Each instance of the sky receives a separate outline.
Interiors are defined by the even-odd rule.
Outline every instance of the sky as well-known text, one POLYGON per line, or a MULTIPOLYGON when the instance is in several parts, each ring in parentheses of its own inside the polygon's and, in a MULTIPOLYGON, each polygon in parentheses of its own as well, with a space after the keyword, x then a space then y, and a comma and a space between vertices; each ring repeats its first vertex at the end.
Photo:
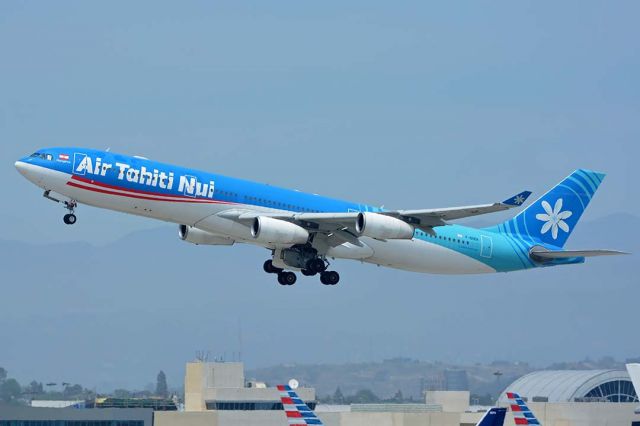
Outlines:
MULTIPOLYGON (((540 194, 578 167, 607 172, 607 178, 582 220, 600 221, 612 214, 638 215, 637 172, 640 104, 639 3, 631 1, 608 3, 594 1, 542 2, 297 2, 86 2, 63 1, 57 2, 1 2, 0 12, 0 179, 6 183, 2 239, 35 244, 87 243, 98 246, 109 245, 136 231, 155 228, 157 222, 80 206, 76 226, 62 225, 63 208, 43 199, 39 190, 21 177, 13 167, 14 160, 46 146, 82 146, 113 151, 390 208, 429 208, 498 201, 525 189, 540 194)), ((215 251, 241 265, 246 250, 215 251)), ((13 289, 4 281, 2 291, 10 295, 13 289)), ((394 273, 382 275, 393 281, 394 273)))

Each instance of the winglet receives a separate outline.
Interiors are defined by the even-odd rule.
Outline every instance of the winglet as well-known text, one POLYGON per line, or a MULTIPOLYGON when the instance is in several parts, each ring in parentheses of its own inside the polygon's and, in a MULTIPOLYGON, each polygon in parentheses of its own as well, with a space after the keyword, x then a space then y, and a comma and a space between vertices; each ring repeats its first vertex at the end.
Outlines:
POLYGON ((524 191, 511 197, 503 201, 502 200, 502 204, 512 207, 514 207, 522 205, 532 193, 531 191, 524 191))

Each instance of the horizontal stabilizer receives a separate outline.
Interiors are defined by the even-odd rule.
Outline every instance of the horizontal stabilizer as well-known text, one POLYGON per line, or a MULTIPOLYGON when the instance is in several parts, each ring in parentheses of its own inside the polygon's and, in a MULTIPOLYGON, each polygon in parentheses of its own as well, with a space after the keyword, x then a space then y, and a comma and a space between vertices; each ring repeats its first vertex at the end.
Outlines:
POLYGON ((590 257, 601 256, 616 255, 629 254, 629 253, 620 251, 600 249, 594 250, 573 250, 553 251, 537 248, 531 249, 531 254, 544 259, 558 259, 580 257, 590 257))

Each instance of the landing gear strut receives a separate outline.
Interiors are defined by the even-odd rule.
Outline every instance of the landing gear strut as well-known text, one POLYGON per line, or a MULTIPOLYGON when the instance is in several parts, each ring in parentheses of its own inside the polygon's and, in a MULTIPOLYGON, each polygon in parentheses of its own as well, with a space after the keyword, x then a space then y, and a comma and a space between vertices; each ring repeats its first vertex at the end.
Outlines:
MULTIPOLYGON (((323 257, 319 256, 317 250, 307 246, 294 246, 279 253, 273 252, 274 259, 282 259, 282 265, 287 265, 292 268, 299 269, 304 276, 314 276, 319 274, 321 283, 325 285, 335 285, 339 282, 340 278, 339 274, 334 271, 326 271, 330 263, 323 257)), ((278 275, 278 282, 282 285, 293 285, 297 279, 295 272, 286 271, 282 268, 274 266, 272 258, 264 262, 263 268, 265 272, 278 275)))
POLYGON ((64 223, 68 225, 72 225, 76 223, 77 219, 76 215, 74 213, 76 206, 77 208, 77 202, 71 198, 69 201, 63 201, 53 197, 50 194, 51 190, 46 190, 43 195, 47 199, 54 201, 58 203, 63 203, 65 208, 70 212, 64 215, 63 218, 64 223))

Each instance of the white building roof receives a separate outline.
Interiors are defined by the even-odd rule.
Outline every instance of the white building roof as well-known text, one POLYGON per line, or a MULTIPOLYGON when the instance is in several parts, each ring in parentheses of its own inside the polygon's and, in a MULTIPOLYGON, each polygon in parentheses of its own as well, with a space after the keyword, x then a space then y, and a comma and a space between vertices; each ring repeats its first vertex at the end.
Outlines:
POLYGON ((596 387, 608 382, 620 380, 631 381, 628 373, 623 370, 550 370, 533 372, 521 377, 508 386, 499 398, 500 402, 507 403, 506 392, 515 392, 531 401, 533 397, 541 397, 548 398, 548 402, 573 402, 575 398, 582 398, 590 391, 596 387))

